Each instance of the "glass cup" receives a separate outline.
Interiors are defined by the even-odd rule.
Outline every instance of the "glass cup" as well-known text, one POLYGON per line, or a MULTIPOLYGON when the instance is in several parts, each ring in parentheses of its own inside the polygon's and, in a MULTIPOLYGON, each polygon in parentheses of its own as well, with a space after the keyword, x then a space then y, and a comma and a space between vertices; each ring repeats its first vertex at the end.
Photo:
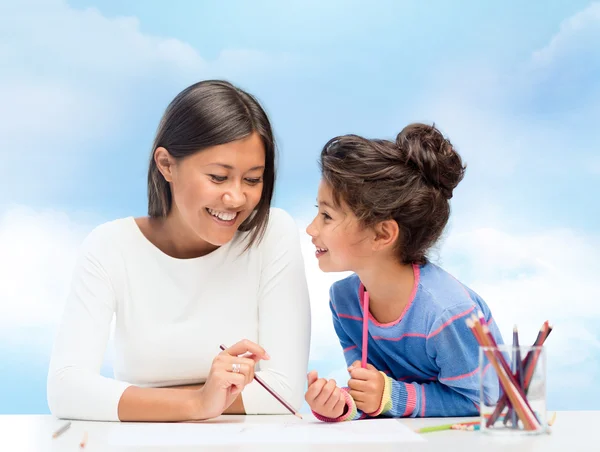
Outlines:
POLYGON ((546 359, 546 354, 544 346, 524 346, 500 345, 496 347, 479 347, 480 403, 481 431, 486 433, 509 434, 538 434, 548 432, 547 412, 546 405, 547 400, 546 359), (503 366, 500 357, 504 358, 505 366, 503 366), (510 372, 506 372, 507 367, 510 372))

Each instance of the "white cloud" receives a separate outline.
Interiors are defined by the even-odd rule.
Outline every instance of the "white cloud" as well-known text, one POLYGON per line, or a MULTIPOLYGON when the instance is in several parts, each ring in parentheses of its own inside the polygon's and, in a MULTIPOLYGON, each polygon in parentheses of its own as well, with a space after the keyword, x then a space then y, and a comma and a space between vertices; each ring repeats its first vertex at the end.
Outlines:
MULTIPOLYGON (((559 32, 555 35, 545 47, 534 52, 532 58, 534 64, 540 66, 546 66, 565 56, 570 59, 574 54, 585 48, 591 48, 591 46, 596 46, 600 38, 600 2, 593 2, 583 10, 566 19, 561 23, 559 32)), ((597 51, 596 55, 600 55, 597 51)))
POLYGON ((587 341, 594 336, 581 322, 587 319, 600 319, 600 306, 592 301, 594 294, 600 294, 600 283, 595 275, 600 274, 600 267, 594 251, 600 249, 600 237, 587 236, 568 229, 548 230, 532 233, 510 233, 499 228, 475 228, 453 232, 448 238, 442 250, 442 256, 450 271, 482 296, 491 307, 498 322, 502 327, 505 340, 510 341, 513 324, 519 324, 526 335, 532 341, 543 321, 548 320, 557 327, 552 334, 552 344, 577 339, 585 339, 591 348, 597 347, 599 341, 587 341))
POLYGON ((111 149, 101 147, 111 136, 121 136, 140 120, 139 109, 148 107, 147 95, 150 91, 155 99, 173 95, 180 89, 201 79, 222 77, 236 81, 250 74, 268 75, 294 64, 294 57, 288 54, 272 55, 249 49, 223 49, 215 60, 205 60, 190 44, 170 37, 152 35, 142 31, 138 19, 134 17, 105 17, 96 8, 74 9, 62 0, 40 1, 15 1, 3 3, 0 15, 0 59, 3 64, 0 74, 0 134, 3 144, 0 151, 3 161, 0 171, 0 187, 20 186, 23 199, 36 199, 41 187, 47 195, 64 189, 63 179, 79 178, 79 170, 96 152, 110 155, 111 149))
POLYGON ((61 212, 53 211, 37 211, 24 207, 11 207, 0 216, 0 310, 0 337, 16 349, 39 350, 48 351, 55 330, 61 316, 68 289, 77 248, 93 222, 91 218, 74 219, 61 212))
MULTIPOLYGON (((24 155, 39 157, 49 156, 48 161, 57 161, 56 156, 68 151, 74 154, 78 144, 101 136, 117 125, 124 112, 124 99, 130 98, 136 84, 145 79, 163 79, 177 76, 187 80, 199 76, 206 64, 194 49, 187 44, 174 39, 151 36, 140 32, 138 19, 118 17, 113 19, 105 18, 96 9, 76 10, 60 0, 32 5, 22 2, 12 3, 8 13, 0 15, 0 29, 4 44, 3 72, 0 76, 0 94, 4 100, 0 106, 0 131, 6 144, 1 151, 16 160, 24 155)), ((69 155, 60 159, 61 165, 77 155, 69 155)))

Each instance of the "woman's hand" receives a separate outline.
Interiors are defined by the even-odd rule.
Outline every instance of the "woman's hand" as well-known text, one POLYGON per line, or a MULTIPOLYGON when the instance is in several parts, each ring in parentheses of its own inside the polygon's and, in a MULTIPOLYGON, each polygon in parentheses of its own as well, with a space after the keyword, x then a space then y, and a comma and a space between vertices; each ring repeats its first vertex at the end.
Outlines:
POLYGON ((242 340, 217 355, 214 359, 205 384, 198 392, 198 398, 195 410, 197 415, 193 417, 200 419, 207 419, 219 416, 231 405, 247 384, 253 380, 255 366, 257 362, 263 359, 268 360, 269 356, 264 349, 255 343, 248 340, 242 340))

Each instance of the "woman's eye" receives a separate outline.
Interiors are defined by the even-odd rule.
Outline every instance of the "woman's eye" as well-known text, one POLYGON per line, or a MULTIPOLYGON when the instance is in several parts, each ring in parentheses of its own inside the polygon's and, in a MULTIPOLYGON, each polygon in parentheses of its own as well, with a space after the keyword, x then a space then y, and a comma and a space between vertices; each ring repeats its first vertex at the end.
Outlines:
POLYGON ((251 185, 255 185, 261 182, 262 179, 260 178, 247 178, 246 181, 251 185))
POLYGON ((213 181, 218 182, 223 182, 228 178, 225 176, 221 176, 213 175, 211 174, 210 176, 213 181))
POLYGON ((324 218, 324 219, 329 220, 331 220, 331 218, 328 214, 324 212, 323 214, 322 212, 322 214, 324 218))

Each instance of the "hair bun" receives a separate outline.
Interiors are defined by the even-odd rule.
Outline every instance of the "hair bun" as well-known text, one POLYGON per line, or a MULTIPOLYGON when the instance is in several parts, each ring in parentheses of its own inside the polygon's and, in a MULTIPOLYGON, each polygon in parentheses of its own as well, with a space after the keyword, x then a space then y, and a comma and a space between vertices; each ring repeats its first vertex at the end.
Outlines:
POLYGON ((396 144, 401 154, 404 163, 415 168, 427 184, 439 190, 448 199, 452 198, 453 191, 464 176, 465 168, 461 158, 452 145, 435 126, 418 123, 407 125, 397 136, 396 144))

